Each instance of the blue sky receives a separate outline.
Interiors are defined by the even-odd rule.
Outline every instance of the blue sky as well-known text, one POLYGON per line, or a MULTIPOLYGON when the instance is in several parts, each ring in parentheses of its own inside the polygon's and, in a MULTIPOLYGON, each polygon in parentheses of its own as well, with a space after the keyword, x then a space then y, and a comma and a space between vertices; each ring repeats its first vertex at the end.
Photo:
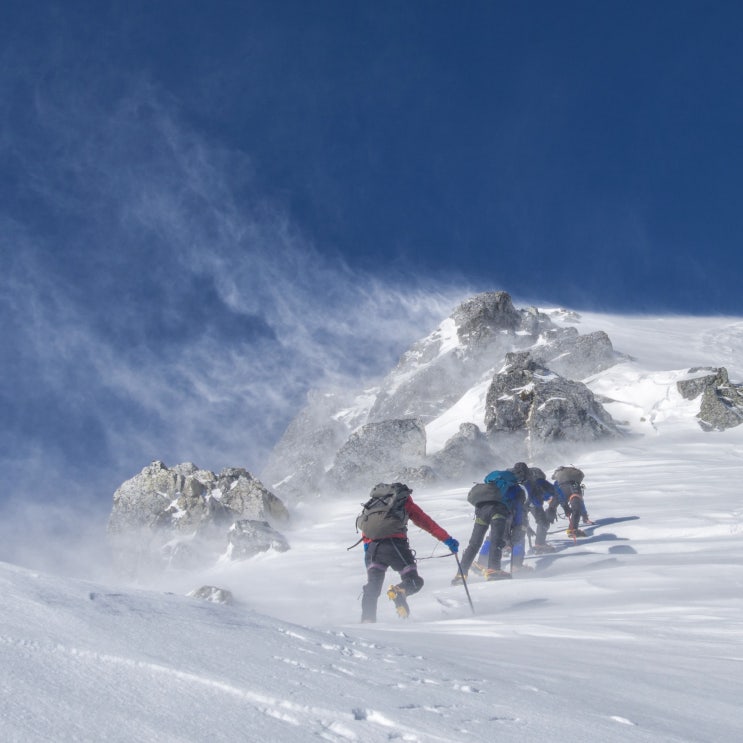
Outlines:
POLYGON ((2 365, 0 464, 12 484, 0 498, 22 500, 40 492, 108 504, 115 486, 157 457, 169 464, 190 460, 209 469, 240 465, 256 472, 309 386, 342 385, 386 371, 409 342, 425 334, 469 292, 504 288, 520 300, 610 311, 740 315, 743 85, 743 8, 735 2, 185 2, 7 2, 0 8, 0 221, 2 365))

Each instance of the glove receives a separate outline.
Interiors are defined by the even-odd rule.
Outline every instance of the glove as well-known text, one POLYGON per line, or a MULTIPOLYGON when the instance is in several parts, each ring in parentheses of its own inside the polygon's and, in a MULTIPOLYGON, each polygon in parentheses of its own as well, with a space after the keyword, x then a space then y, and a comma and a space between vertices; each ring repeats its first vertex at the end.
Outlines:
POLYGON ((552 524, 557 520, 557 515, 556 510, 548 509, 546 512, 547 518, 549 523, 552 524))
POLYGON ((457 540, 450 536, 442 542, 450 549, 451 552, 456 554, 458 552, 459 544, 457 540))

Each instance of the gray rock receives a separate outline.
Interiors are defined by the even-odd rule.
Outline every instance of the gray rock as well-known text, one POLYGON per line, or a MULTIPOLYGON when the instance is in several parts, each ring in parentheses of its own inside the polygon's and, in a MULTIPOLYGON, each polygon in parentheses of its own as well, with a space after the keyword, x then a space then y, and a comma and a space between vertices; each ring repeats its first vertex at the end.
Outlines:
POLYGON ((626 356, 615 353, 610 339, 604 331, 598 331, 581 336, 574 328, 568 328, 560 335, 542 346, 535 347, 532 351, 532 357, 538 362, 564 377, 571 379, 580 380, 609 368, 626 356))
MULTIPOLYGON (((489 345, 493 338, 503 332, 512 333, 521 328, 522 322, 522 314, 514 308, 510 295, 503 291, 481 293, 463 302, 452 314, 457 326, 457 334, 461 342, 467 347, 480 347, 489 345)), ((535 318, 535 312, 530 312, 530 319, 535 318)))
POLYGON ((207 565, 225 551, 228 531, 234 522, 241 519, 269 520, 275 523, 287 523, 290 515, 283 503, 246 470, 241 468, 227 468, 218 475, 189 463, 180 464, 170 469, 162 462, 156 460, 116 490, 107 529, 115 563, 121 572, 134 576, 145 570, 160 570, 166 568, 191 569, 207 565))
POLYGON ((272 549, 279 552, 284 552, 290 549, 288 542, 283 535, 270 526, 269 522, 245 519, 236 521, 229 530, 227 556, 234 560, 244 560, 272 549))
POLYGON ((355 431, 337 453, 334 464, 327 474, 329 482, 342 489, 366 487, 369 482, 390 481, 390 474, 406 467, 416 467, 424 464, 426 441, 425 429, 420 419, 408 418, 409 419, 390 420, 368 424, 355 431))
MULTIPOLYGON (((389 421, 417 419, 422 426, 442 415, 470 389, 502 367, 507 353, 531 349, 544 366, 554 365, 560 374, 583 378, 612 365, 618 358, 606 333, 599 332, 582 336, 573 328, 556 326, 547 314, 535 308, 516 309, 508 292, 497 291, 478 294, 464 301, 430 335, 413 344, 379 385, 354 395, 346 392, 314 393, 278 442, 261 477, 282 497, 297 498, 323 491, 335 492, 339 484, 346 484, 345 478, 364 483, 390 479, 390 472, 412 471, 422 482, 455 478, 473 468, 478 471, 493 458, 488 436, 481 439, 457 436, 434 456, 424 460, 419 449, 408 462, 393 447, 385 446, 370 424, 389 426, 389 421)), ((499 456, 505 455, 502 435, 499 441, 499 456)))
POLYGON ((621 436, 622 432, 587 387, 582 383, 566 379, 541 365, 526 352, 507 354, 504 370, 496 375, 487 393, 485 419, 486 429, 491 439, 498 433, 521 435, 532 451, 549 442, 589 442, 604 438, 621 436))
POLYGON ((233 595, 229 590, 209 585, 205 585, 188 593, 187 596, 208 601, 214 603, 229 605, 234 602, 233 595))
POLYGON ((438 482, 440 478, 434 469, 427 465, 423 465, 416 467, 404 467, 393 471, 389 478, 389 482, 401 482, 406 484, 419 486, 424 485, 431 485, 438 482))
POLYGON ((509 294, 501 291, 478 294, 459 305, 448 319, 427 337, 415 343, 401 358, 397 365, 383 381, 368 416, 369 421, 375 421, 416 416, 427 423, 439 416, 459 399, 482 375, 501 363, 505 352, 534 345, 543 333, 550 332, 556 337, 566 332, 554 325, 548 317, 534 308, 515 310, 509 294))
POLYGON ((490 441, 477 425, 470 423, 462 423, 457 433, 447 441, 443 449, 430 457, 431 465, 442 480, 459 480, 470 477, 475 473, 492 470, 496 456, 490 441))
POLYGON ((313 392, 309 393, 306 405, 299 411, 273 449, 261 474, 261 480, 269 484, 272 491, 285 498, 299 499, 309 494, 316 494, 321 488, 327 470, 331 467, 337 452, 347 439, 352 430, 365 422, 369 406, 355 399, 352 394, 337 392, 313 392), (352 411, 340 420, 336 417, 343 410, 362 411, 358 417, 352 411))
MULTIPOLYGON (((576 328, 561 323, 581 321, 579 315, 556 309, 543 312, 533 307, 516 308, 507 292, 497 291, 475 295, 460 304, 434 331, 411 346, 386 376, 358 394, 337 393, 311 396, 276 448, 268 472, 277 492, 295 497, 322 492, 345 492, 346 477, 366 487, 378 481, 415 478, 422 483, 468 477, 468 470, 480 474, 482 467, 528 457, 537 445, 561 442, 582 444, 622 435, 621 425, 611 419, 599 399, 580 383, 630 357, 615 350, 606 332, 598 331, 581 335, 576 328), (483 442, 471 430, 457 433, 437 454, 426 457, 414 446, 411 458, 387 444, 369 426, 389 426, 389 421, 418 420, 421 427, 419 438, 424 447, 423 427, 448 412, 464 395, 493 379, 485 411, 478 411, 476 421, 486 412, 483 442), (504 368, 507 358, 512 366, 521 353, 536 365, 529 375, 526 361, 519 370, 504 368)), ((720 430, 740 423, 742 406, 738 387, 710 368, 708 381, 696 378, 679 384, 683 394, 700 397, 699 424, 706 430, 720 430)), ((562 457, 577 447, 557 446, 562 457)), ((460 411, 474 399, 469 396, 460 411)))
POLYGON ((704 367, 693 367, 688 370, 689 378, 677 381, 677 388, 684 399, 691 400, 696 398, 704 392, 707 388, 711 387, 715 388, 719 386, 723 378, 722 373, 724 373, 724 378, 727 379, 727 372, 724 368, 704 367))
POLYGON ((690 400, 701 396, 700 410, 697 416, 700 427, 706 431, 720 431, 740 425, 743 421, 743 396, 740 385, 736 385, 730 382, 726 368, 696 367, 689 369, 690 378, 677 381, 677 388, 684 398, 690 400))

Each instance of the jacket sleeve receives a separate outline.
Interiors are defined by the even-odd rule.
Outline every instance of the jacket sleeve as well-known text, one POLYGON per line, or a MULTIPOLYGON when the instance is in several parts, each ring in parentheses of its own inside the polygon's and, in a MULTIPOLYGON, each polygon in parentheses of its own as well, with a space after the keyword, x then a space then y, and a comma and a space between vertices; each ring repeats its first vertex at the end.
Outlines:
POLYGON ((554 497, 556 493, 554 486, 548 481, 540 478, 537 482, 541 491, 543 500, 547 501, 554 497))
POLYGON ((409 496, 405 504, 405 509, 411 521, 417 526, 425 530, 441 542, 447 539, 451 536, 418 506, 409 496))

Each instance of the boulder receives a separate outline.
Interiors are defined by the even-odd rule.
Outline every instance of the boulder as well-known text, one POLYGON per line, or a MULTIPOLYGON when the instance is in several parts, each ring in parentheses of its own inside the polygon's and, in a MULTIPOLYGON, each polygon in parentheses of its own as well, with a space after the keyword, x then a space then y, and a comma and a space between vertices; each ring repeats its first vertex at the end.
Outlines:
POLYGON ((288 542, 282 534, 277 531, 266 521, 261 521, 246 519, 242 519, 235 522, 231 527, 228 533, 227 557, 234 560, 247 559, 261 553, 272 549, 279 552, 284 552, 290 549, 288 542))
POLYGON ((367 487, 369 482, 390 481, 390 474, 407 467, 415 467, 425 463, 426 435, 424 425, 418 418, 389 420, 366 424, 353 433, 337 453, 332 467, 327 474, 330 485, 340 488, 342 492, 348 488, 367 487))
POLYGON ((476 424, 467 422, 460 424, 458 432, 447 441, 443 449, 430 457, 431 465, 442 480, 460 480, 476 473, 492 470, 495 459, 495 453, 490 442, 487 437, 476 424))
POLYGON ((288 522, 289 514, 284 504, 244 468, 227 468, 217 475, 187 462, 169 469, 162 461, 154 461, 134 477, 122 484, 115 492, 107 529, 116 566, 125 574, 136 575, 145 570, 160 570, 164 568, 192 569, 207 566, 225 551, 228 541, 228 531, 236 521, 243 519, 264 520, 279 524, 288 522))
POLYGON ((700 410, 697 416, 700 427, 706 431, 720 431, 740 425, 743 421, 743 396, 740 385, 736 385, 730 382, 726 368, 696 367, 689 369, 689 378, 677 381, 677 388, 683 397, 690 400, 701 396, 700 410))
POLYGON ((623 435, 616 423, 583 383, 566 379, 536 362, 528 352, 507 354, 505 368, 495 376, 487 392, 485 418, 486 429, 491 439, 499 433, 518 434, 533 447, 549 442, 591 442, 601 438, 618 437, 623 435))
POLYGON ((233 595, 229 590, 209 585, 205 585, 188 593, 187 596, 200 599, 215 603, 230 605, 234 602, 233 595))
POLYGON ((626 357, 615 352, 609 336, 602 330, 580 336, 575 328, 566 328, 563 333, 541 346, 535 347, 532 351, 532 358, 539 363, 566 378, 580 380, 609 368, 617 363, 618 359, 626 357))

